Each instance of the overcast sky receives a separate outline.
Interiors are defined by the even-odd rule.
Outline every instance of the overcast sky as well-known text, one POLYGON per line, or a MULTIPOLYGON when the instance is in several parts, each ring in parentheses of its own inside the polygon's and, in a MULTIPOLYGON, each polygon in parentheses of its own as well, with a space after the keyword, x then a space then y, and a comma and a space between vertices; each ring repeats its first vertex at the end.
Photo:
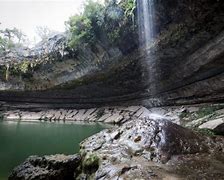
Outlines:
POLYGON ((26 34, 27 34, 30 39, 33 39, 36 33, 36 26, 46 26, 53 30, 64 32, 65 28, 64 23, 71 15, 78 13, 82 9, 82 5, 85 0, 0 0, 0 21, 2 24, 0 25, 1 29, 7 27, 11 28, 16 27, 22 30, 26 34))

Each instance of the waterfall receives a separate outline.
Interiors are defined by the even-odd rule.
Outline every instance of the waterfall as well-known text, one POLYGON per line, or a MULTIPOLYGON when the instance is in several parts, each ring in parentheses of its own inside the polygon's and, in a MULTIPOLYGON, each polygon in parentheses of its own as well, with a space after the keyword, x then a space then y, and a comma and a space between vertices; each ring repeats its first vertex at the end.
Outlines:
POLYGON ((141 47, 142 45, 146 47, 149 46, 149 45, 152 41, 154 33, 153 23, 154 9, 154 0, 137 0, 138 21, 139 31, 139 37, 141 47))
POLYGON ((144 77, 144 81, 147 83, 148 87, 147 91, 150 92, 151 95, 155 95, 157 93, 156 82, 157 67, 155 57, 152 56, 152 53, 150 53, 150 45, 152 44, 154 37, 154 25, 153 21, 154 17, 154 0, 137 0, 137 8, 138 18, 139 38, 139 43, 140 49, 141 49, 144 56, 143 61, 144 77))

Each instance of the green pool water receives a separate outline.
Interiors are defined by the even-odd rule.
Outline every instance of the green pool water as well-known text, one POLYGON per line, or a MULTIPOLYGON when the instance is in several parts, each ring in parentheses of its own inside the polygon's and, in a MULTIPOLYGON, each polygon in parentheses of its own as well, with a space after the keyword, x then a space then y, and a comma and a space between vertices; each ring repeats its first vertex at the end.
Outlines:
POLYGON ((72 124, 50 123, 32 123, 16 122, 12 122, 0 121, 0 180, 6 180, 9 174, 15 166, 19 165, 22 162, 30 155, 45 155, 61 153, 64 154, 73 154, 79 151, 79 143, 84 139, 96 133, 105 128, 103 125, 97 124, 72 124))

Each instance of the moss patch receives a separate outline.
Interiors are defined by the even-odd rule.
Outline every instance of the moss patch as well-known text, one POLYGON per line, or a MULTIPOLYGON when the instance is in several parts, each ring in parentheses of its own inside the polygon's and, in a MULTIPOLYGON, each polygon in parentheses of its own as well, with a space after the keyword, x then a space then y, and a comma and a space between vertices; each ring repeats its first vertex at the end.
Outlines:
POLYGON ((4 119, 4 115, 3 112, 0 112, 0 121, 4 119))
POLYGON ((88 173, 89 174, 96 172, 97 168, 98 170, 99 164, 99 158, 96 154, 92 153, 91 154, 87 154, 84 159, 82 163, 82 165, 84 172, 88 173))
POLYGON ((213 130, 205 129, 194 129, 195 131, 203 135, 210 136, 215 136, 216 135, 215 132, 211 131, 213 130))
POLYGON ((105 114, 105 110, 106 109, 102 108, 98 110, 96 114, 97 115, 96 118, 99 119, 105 114))

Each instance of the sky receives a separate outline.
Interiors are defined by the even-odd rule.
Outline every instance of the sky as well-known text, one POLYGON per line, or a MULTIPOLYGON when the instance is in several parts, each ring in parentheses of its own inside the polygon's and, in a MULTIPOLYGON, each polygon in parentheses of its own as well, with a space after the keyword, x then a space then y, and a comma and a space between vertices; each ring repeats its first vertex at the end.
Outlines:
POLYGON ((0 0, 0 29, 11 28, 15 27, 22 30, 28 37, 32 41, 39 41, 36 32, 36 26, 46 26, 50 29, 55 31, 64 32, 65 28, 64 22, 68 20, 70 16, 71 16, 81 11, 84 0, 0 0))

